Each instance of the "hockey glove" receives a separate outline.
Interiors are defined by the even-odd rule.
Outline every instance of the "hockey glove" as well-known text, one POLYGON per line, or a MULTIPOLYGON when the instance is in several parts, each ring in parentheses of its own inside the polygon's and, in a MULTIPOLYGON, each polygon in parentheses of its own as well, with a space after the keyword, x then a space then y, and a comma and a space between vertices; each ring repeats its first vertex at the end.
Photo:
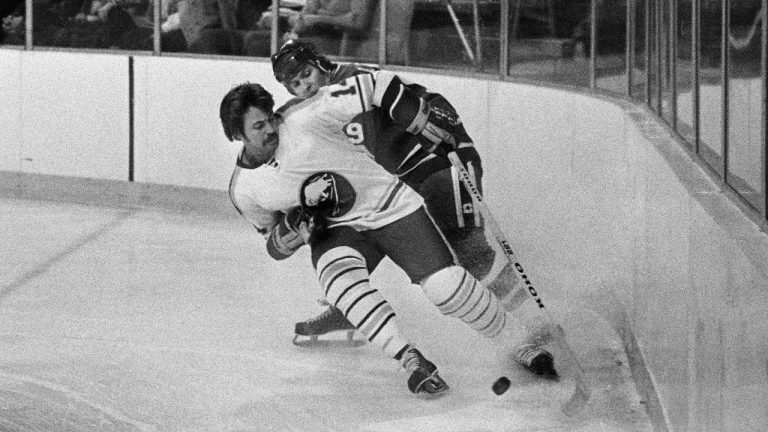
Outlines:
POLYGON ((455 149, 457 144, 454 136, 458 130, 461 121, 458 115, 450 104, 441 97, 437 97, 429 101, 420 98, 420 106, 418 112, 407 129, 407 131, 413 134, 419 134, 426 138, 432 145, 424 149, 430 152, 435 152, 441 145, 449 150, 455 149))
POLYGON ((267 241, 267 250, 269 255, 274 259, 281 260, 289 257, 303 245, 309 243, 315 228, 314 218, 303 211, 299 206, 290 210, 284 216, 280 222, 273 227, 267 241))

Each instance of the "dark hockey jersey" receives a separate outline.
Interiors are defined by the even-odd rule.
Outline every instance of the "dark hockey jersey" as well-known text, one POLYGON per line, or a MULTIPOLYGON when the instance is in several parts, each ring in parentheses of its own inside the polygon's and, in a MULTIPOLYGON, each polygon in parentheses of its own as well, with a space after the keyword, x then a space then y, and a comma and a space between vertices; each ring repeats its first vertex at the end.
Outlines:
MULTIPOLYGON (((431 174, 449 167, 450 163, 447 159, 435 156, 423 148, 421 143, 425 138, 420 135, 414 135, 406 131, 404 127, 394 124, 390 117, 377 106, 370 110, 356 115, 344 128, 344 132, 352 144, 364 146, 376 161, 388 171, 398 176, 409 186, 415 187, 431 174)), ((372 74, 376 68, 352 64, 338 64, 331 74, 330 84, 337 84, 349 78, 362 74, 372 74)), ((458 136, 460 144, 457 154, 464 161, 479 158, 471 140, 462 128, 458 136)), ((407 87, 429 100, 440 95, 434 93, 429 93, 424 87, 410 82, 407 87)))

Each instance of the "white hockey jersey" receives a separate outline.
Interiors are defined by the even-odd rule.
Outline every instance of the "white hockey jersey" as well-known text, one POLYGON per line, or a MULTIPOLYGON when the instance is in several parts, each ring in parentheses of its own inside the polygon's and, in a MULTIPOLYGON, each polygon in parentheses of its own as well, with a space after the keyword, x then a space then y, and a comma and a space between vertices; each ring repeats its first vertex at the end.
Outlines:
MULTIPOLYGON (((415 211, 423 205, 422 197, 375 162, 363 147, 351 147, 342 129, 348 120, 344 121, 348 114, 339 115, 337 102, 330 87, 325 87, 313 97, 302 101, 294 99, 279 110, 279 144, 273 160, 257 167, 248 167, 240 157, 230 184, 230 195, 238 211, 262 233, 266 233, 279 219, 279 212, 301 205, 301 193, 315 193, 324 197, 332 196, 338 203, 329 220, 329 226, 346 225, 360 231, 376 229, 393 222, 415 211)), ((314 197, 306 196, 308 202, 314 197)))

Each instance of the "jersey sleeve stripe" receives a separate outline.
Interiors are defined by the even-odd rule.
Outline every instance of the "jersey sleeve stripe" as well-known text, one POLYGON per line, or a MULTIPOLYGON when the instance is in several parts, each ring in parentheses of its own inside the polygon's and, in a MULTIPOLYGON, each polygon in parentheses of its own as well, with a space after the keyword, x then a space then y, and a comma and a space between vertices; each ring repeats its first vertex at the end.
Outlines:
POLYGON ((381 107, 388 106, 383 103, 386 95, 391 95, 390 87, 395 86, 399 86, 401 82, 395 74, 385 71, 379 71, 376 77, 375 88, 373 95, 373 104, 381 107))
POLYGON ((410 159, 412 157, 420 150, 423 148, 420 144, 415 144, 414 146, 408 154, 404 157, 402 161, 399 165, 397 169, 398 169, 398 171, 402 170, 403 168, 410 159))
POLYGON ((369 95, 371 92, 371 87, 369 84, 369 80, 363 78, 370 77, 370 75, 355 75, 354 78, 356 82, 358 89, 358 93, 360 100, 361 107, 361 111, 368 111, 372 109, 372 104, 369 95))
POLYGON ((235 190, 237 183, 238 176, 240 168, 236 167, 234 171, 230 180, 229 187, 229 195, 230 199, 238 213, 239 213, 242 217, 243 213, 241 209, 238 205, 235 196, 235 190))
POLYGON ((389 208, 389 207, 393 201, 404 185, 404 183, 398 180, 395 186, 384 203, 377 211, 380 212, 384 211, 389 208))
POLYGON ((238 204, 236 197, 236 192, 235 192, 241 168, 236 166, 234 171, 230 180, 229 189, 229 196, 232 203, 238 213, 242 216, 256 229, 258 233, 264 235, 269 231, 266 228, 257 226, 257 225, 247 218, 241 208, 238 204))
POLYGON ((394 118, 394 110, 397 106, 403 94, 404 89, 401 85, 400 87, 399 85, 397 94, 394 100, 389 109, 388 115, 389 113, 390 118, 394 118))

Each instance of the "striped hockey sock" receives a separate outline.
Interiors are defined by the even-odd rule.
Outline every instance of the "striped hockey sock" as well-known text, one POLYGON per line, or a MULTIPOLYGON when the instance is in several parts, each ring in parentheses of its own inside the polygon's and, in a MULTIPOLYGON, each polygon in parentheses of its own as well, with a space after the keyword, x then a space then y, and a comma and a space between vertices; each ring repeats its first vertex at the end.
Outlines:
POLYGON ((364 257, 357 251, 349 247, 336 247, 323 254, 318 260, 317 269, 326 300, 332 305, 338 308, 357 329, 366 336, 369 342, 377 346, 388 356, 393 358, 408 345, 408 339, 400 333, 394 311, 378 290, 371 287, 369 281, 369 275, 364 257))
POLYGON ((506 315, 497 298, 490 291, 463 268, 458 266, 452 266, 443 269, 431 275, 422 283, 422 288, 429 300, 438 307, 443 314, 452 317, 458 318, 485 337, 492 338, 500 335, 506 324, 506 315))

